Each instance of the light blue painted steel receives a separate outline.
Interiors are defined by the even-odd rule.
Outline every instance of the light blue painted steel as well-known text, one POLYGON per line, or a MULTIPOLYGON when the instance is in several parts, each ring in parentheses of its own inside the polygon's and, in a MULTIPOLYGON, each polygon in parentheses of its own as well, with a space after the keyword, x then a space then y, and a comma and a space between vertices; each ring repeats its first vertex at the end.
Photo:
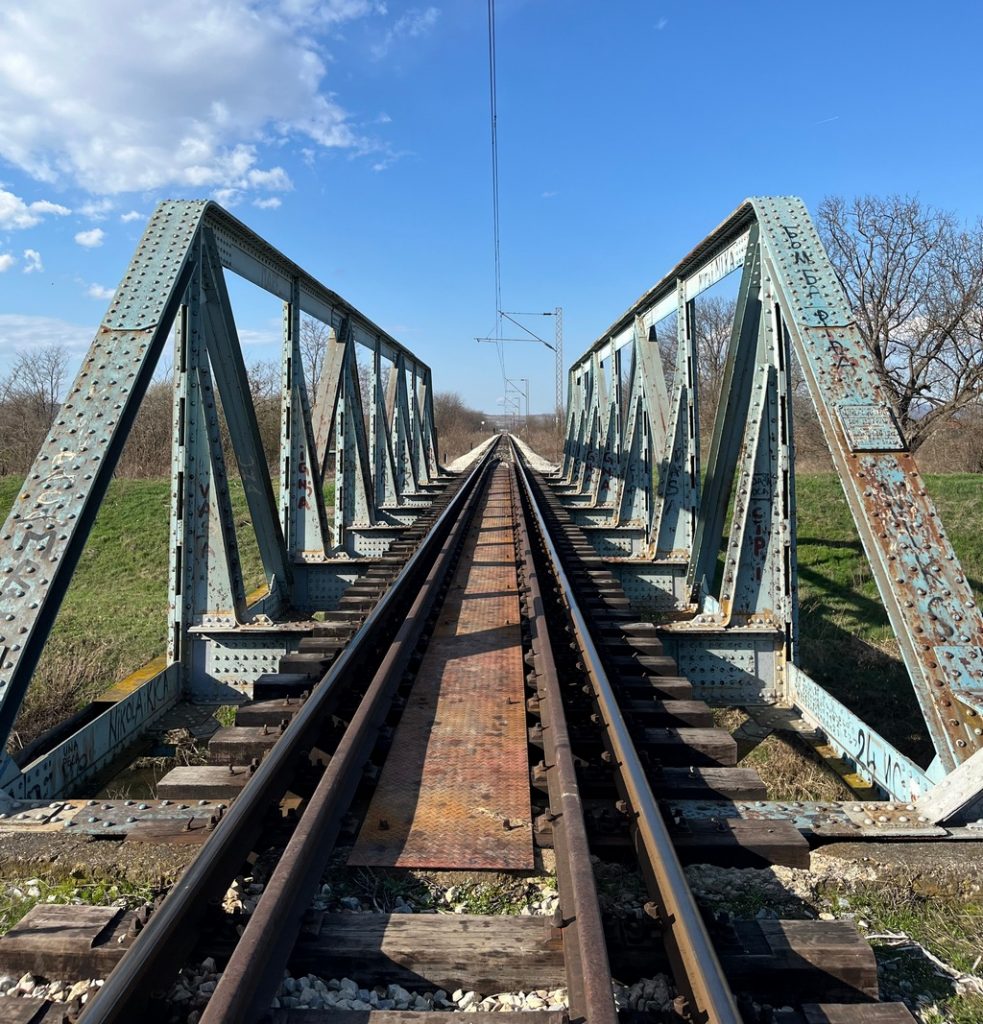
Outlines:
POLYGON ((203 248, 204 265, 202 279, 204 294, 204 314, 207 320, 205 340, 211 368, 221 397, 223 414, 228 425, 229 438, 234 452, 268 586, 279 602, 289 592, 292 580, 292 570, 287 553, 268 466, 251 397, 248 378, 213 230, 205 226, 203 248))
MULTIPOLYGON (((790 351, 799 362, 939 758, 930 775, 948 771, 983 747, 983 618, 902 438, 840 286, 803 204, 793 196, 750 199, 600 337, 572 367, 564 478, 574 491, 585 450, 598 445, 591 424, 593 368, 630 345, 641 351, 638 324, 651 326, 676 309, 681 347, 697 295, 734 270, 742 269, 742 285, 696 533, 675 527, 686 519, 666 514, 665 490, 675 498, 686 485, 687 449, 698 452, 683 409, 690 377, 682 348, 668 414, 655 514, 654 549, 634 573, 631 558, 612 565, 637 592, 669 593, 659 575, 659 561, 674 556, 689 561, 688 599, 675 602, 675 616, 688 615, 688 621, 666 626, 666 644, 699 685, 744 695, 755 686, 774 699, 793 699, 788 677, 796 659, 797 615, 794 478, 792 471, 790 351), (720 591, 713 582, 724 516, 733 488, 737 489, 720 591)), ((645 471, 643 450, 629 439, 638 422, 629 405, 622 436, 605 443, 621 446, 624 480, 645 471)), ((892 766, 881 780, 890 793, 899 756, 870 728, 864 735, 892 766)), ((809 688, 812 705, 831 715, 838 732, 844 720, 838 702, 809 688)), ((589 533, 606 552, 625 546, 598 524, 589 533)))
POLYGON ((418 367, 417 372, 420 376, 420 389, 419 410, 421 457, 426 483, 435 483, 441 474, 435 442, 435 423, 433 401, 433 386, 431 370, 418 367))
POLYGON ((693 540, 699 503, 700 484, 699 421, 696 370, 697 363, 693 321, 694 312, 692 302, 687 300, 684 282, 678 281, 676 289, 677 307, 676 323, 677 345, 667 436, 659 467, 658 486, 653 526, 654 552, 656 560, 688 560, 693 540))
MULTIPOLYGON (((409 372, 413 381, 413 401, 404 392, 398 409, 406 464, 413 467, 407 489, 378 488, 368 457, 361 462, 366 505, 350 514, 371 521, 379 492, 407 508, 396 520, 409 523, 422 502, 406 503, 406 494, 438 475, 429 368, 367 318, 213 203, 183 201, 162 203, 154 213, 81 368, 0 535, 0 739, 6 739, 170 329, 178 319, 170 534, 168 668, 109 709, 23 773, 8 757, 0 765, 0 783, 11 792, 46 796, 64 792, 121 752, 182 694, 214 699, 245 694, 260 665, 272 668, 292 641, 269 620, 288 604, 297 609, 327 607, 356 574, 325 559, 327 532, 321 481, 338 391, 327 397, 327 434, 316 437, 298 350, 300 312, 308 313, 337 332, 344 323, 354 341, 409 372), (276 508, 224 279, 224 269, 231 270, 284 301, 283 509, 276 508), (247 610, 220 432, 219 402, 229 429, 271 594, 247 610), (314 560, 294 574, 291 558, 314 560)), ((353 359, 345 382, 347 403, 360 422, 348 432, 368 451, 353 359)), ((376 542, 380 554, 399 532, 395 527, 376 542)), ((388 434, 377 435, 394 464, 388 434)))
POLYGON ((389 377, 387 400, 387 408, 390 419, 396 475, 396 487, 399 496, 416 494, 416 484, 410 448, 409 414, 406 387, 405 360, 397 356, 389 377))
POLYGON ((395 458, 393 452, 391 431, 386 409, 380 348, 376 343, 372 351, 370 430, 370 443, 373 460, 375 488, 375 503, 378 508, 399 504, 396 486, 395 458))
POLYGON ((136 688, 37 759, 24 767, 23 771, 5 785, 6 792, 19 799, 36 800, 72 796, 81 784, 92 779, 105 769, 166 712, 176 704, 182 693, 179 665, 172 664, 136 688))
POLYGON ((881 736, 874 728, 863 721, 798 667, 793 665, 789 670, 792 700, 807 720, 824 734, 829 744, 841 758, 854 768, 860 776, 873 783, 897 799, 914 800, 930 791, 943 775, 939 772, 933 774, 921 768, 881 736))
POLYGON ((281 525, 289 558, 294 562, 323 561, 331 544, 327 520, 321 476, 321 461, 318 457, 300 345, 301 285, 299 277, 291 279, 289 299, 283 303, 283 345, 281 365, 281 447, 280 504, 281 525))
POLYGON ((608 366, 600 368, 605 380, 604 398, 601 409, 602 415, 598 461, 598 471, 594 479, 589 505, 594 509, 610 509, 603 515, 603 519, 609 523, 615 515, 614 498, 620 468, 622 441, 624 425, 622 416, 620 354, 615 353, 611 356, 608 366))
POLYGON ((182 684, 190 693, 195 691, 194 645, 188 642, 188 630, 199 625, 235 625, 245 617, 246 602, 222 446, 216 398, 212 388, 206 341, 203 241, 200 232, 192 248, 193 272, 178 318, 175 342, 174 421, 172 456, 171 545, 169 564, 169 660, 180 664, 182 684))
POLYGON ((693 683, 695 697, 716 705, 740 705, 750 703, 777 702, 787 699, 786 679, 788 666, 785 660, 785 636, 769 624, 752 626, 723 625, 715 621, 713 614, 699 613, 683 622, 666 624, 663 639, 666 652, 676 660, 681 673, 693 683))
POLYGON ((781 305, 831 453, 938 756, 949 771, 983 745, 983 617, 914 463, 889 413, 887 400, 837 279, 803 203, 792 196, 751 200, 761 229, 766 265, 779 293, 781 305))
POLYGON ((738 820, 753 821, 781 821, 791 823, 810 839, 851 841, 865 839, 927 839, 934 838, 967 839, 978 838, 970 830, 941 828, 921 812, 914 801, 896 800, 892 802, 856 801, 817 802, 812 801, 720 801, 672 800, 666 803, 673 820, 683 827, 689 822, 702 821, 717 822, 725 831, 728 823, 738 820))
POLYGON ((757 354, 761 304, 760 296, 761 276, 757 225, 750 230, 730 343, 728 349, 717 412, 715 417, 700 508, 688 574, 688 582, 694 602, 701 603, 713 584, 725 513, 729 503, 743 435, 737 426, 747 421, 757 354))
POLYGON ((368 442, 365 433, 363 412, 354 341, 350 336, 345 339, 335 413, 335 446, 336 458, 334 504, 335 534, 335 550, 355 554, 349 529, 355 526, 372 526, 375 522, 375 514, 368 442))
MULTIPOLYGON (((132 423, 155 368, 190 273, 188 256, 206 206, 202 202, 160 207, 152 217, 90 349, 0 533, 0 739, 5 744, 132 423)), ((0 771, 0 783, 8 781, 17 771, 6 758, 0 771)))

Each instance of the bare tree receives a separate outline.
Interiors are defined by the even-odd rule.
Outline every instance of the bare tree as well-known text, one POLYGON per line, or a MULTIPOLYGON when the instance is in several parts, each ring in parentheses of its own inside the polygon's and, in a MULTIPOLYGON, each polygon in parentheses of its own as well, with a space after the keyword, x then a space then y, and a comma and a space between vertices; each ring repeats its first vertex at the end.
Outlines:
POLYGON ((145 393, 120 457, 116 470, 118 476, 130 478, 163 478, 169 475, 171 463, 173 399, 173 371, 169 365, 158 372, 145 393))
POLYGON ((278 475, 279 457, 281 400, 281 367, 276 361, 257 361, 246 367, 252 401, 263 446, 271 471, 274 475, 278 475))
POLYGON ((826 197, 819 209, 819 230, 855 313, 861 335, 874 360, 876 372, 893 403, 898 422, 912 450, 917 450, 937 427, 980 397, 983 377, 983 228, 962 228, 952 214, 935 209, 910 196, 875 197, 863 195, 848 203, 840 197, 826 197))
POLYGON ((719 403, 727 355, 736 308, 736 300, 717 296, 696 300, 695 328, 701 423, 705 424, 704 432, 709 440, 709 432, 719 403))
POLYGON ((437 392, 433 397, 434 421, 440 452, 440 459, 444 462, 450 461, 470 450, 487 435, 481 423, 491 424, 493 418, 465 405, 459 394, 450 392, 437 392))
POLYGON ((64 390, 67 371, 68 358, 63 346, 55 344, 29 351, 19 351, 10 375, 13 391, 26 399, 35 412, 39 420, 47 420, 49 424, 58 408, 61 396, 64 390))
POLYGON ((322 322, 309 317, 302 317, 300 328, 300 349, 309 399, 313 403, 317 385, 322 373, 327 346, 332 334, 331 328, 322 322))
POLYGON ((0 469, 8 473, 25 473, 32 463, 42 444, 58 409, 66 381, 68 358, 64 348, 56 344, 36 349, 16 352, 15 361, 7 377, 0 382, 0 469))

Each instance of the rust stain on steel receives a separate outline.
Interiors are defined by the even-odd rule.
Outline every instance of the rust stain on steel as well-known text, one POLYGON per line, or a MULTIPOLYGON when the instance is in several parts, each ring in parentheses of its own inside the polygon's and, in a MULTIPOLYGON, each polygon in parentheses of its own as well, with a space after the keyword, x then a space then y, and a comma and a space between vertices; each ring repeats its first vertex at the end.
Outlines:
POLYGON ((506 870, 533 870, 533 862, 523 664, 509 473, 503 465, 496 470, 470 532, 444 606, 422 662, 361 831, 348 863, 353 865, 506 870))

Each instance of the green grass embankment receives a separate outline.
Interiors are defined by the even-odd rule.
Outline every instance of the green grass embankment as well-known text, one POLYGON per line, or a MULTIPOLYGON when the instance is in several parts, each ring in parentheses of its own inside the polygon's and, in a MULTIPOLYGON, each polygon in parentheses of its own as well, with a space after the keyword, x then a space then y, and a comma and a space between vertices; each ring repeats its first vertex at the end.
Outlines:
MULTIPOLYGON (((838 480, 832 473, 798 475, 797 484, 802 666, 863 716, 874 717, 889 738, 907 751, 924 758, 930 751, 906 672, 897 659, 897 647, 838 480)), ((166 635, 169 482, 114 480, 110 487, 68 591, 39 671, 38 683, 52 685, 67 676, 81 681, 73 692, 77 699, 88 698, 162 652, 166 635)), ((927 483, 952 542, 979 599, 983 599, 983 477, 967 474, 928 477, 927 483)), ((262 583, 262 572, 241 485, 233 482, 232 493, 247 592, 262 583)), ((21 481, 0 477, 0 513, 5 516, 21 481)))
MULTIPOLYGON (((18 723, 19 738, 24 742, 115 682, 165 651, 167 619, 169 480, 114 480, 109 487, 68 589, 18 723)), ((233 482, 231 492, 247 594, 263 582, 262 569, 241 483, 233 482)), ((5 518, 22 481, 5 476, 0 479, 0 513, 5 518)))
MULTIPOLYGON (((933 753, 908 675, 898 658, 898 647, 837 477, 831 473, 798 475, 796 483, 801 649, 802 667, 907 753, 927 764, 933 753)), ((926 485, 978 600, 983 599, 983 477, 969 474, 927 476, 926 485)))

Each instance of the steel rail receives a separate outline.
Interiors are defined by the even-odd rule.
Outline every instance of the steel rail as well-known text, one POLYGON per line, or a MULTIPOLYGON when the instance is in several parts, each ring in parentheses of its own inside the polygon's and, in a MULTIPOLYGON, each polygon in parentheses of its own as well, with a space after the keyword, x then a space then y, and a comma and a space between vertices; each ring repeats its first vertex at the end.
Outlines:
POLYGON ((186 944, 194 939, 190 925, 242 864, 260 830, 265 810, 283 795, 295 768, 297 753, 313 742, 332 698, 341 690, 347 671, 364 647, 368 648, 397 603, 416 582, 417 573, 455 519, 497 445, 492 445, 476 464, 384 594, 261 763, 242 793, 234 800, 199 853, 167 895, 93 999, 84 1008, 80 1019, 86 1024, 133 1020, 132 1000, 145 997, 159 985, 162 972, 175 964, 186 944))
POLYGON ((439 586, 447 580, 482 495, 490 463, 482 459, 482 474, 469 490, 468 497, 411 608, 380 665, 291 836, 201 1017, 201 1024, 219 1024, 230 1021, 250 1024, 266 1016, 283 977, 283 972, 331 854, 344 816, 354 795, 376 737, 438 597, 439 586))
POLYGON ((525 566, 529 626, 543 720, 544 751, 551 810, 558 815, 554 823, 554 848, 563 922, 565 972, 567 977, 571 1023, 616 1024, 618 1017, 612 989, 612 980, 576 771, 565 717, 559 679, 546 624, 546 611, 515 468, 509 478, 513 484, 519 554, 525 566))
POLYGON ((642 853, 656 888, 655 899, 659 903, 667 950, 676 974, 676 983, 685 989, 690 1002, 692 1019, 711 1024, 741 1024, 741 1017, 654 796, 614 692, 557 551, 524 464, 518 459, 515 464, 529 499, 531 509, 560 590, 560 596, 569 613, 620 778, 632 810, 642 853))

